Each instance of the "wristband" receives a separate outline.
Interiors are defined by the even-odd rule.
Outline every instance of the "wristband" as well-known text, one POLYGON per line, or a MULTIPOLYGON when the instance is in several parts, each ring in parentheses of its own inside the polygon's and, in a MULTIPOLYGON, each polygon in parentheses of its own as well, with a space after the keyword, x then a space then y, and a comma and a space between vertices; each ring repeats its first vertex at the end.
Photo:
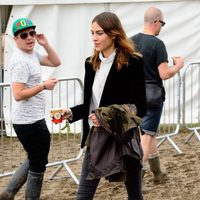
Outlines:
POLYGON ((43 89, 47 89, 45 85, 45 81, 41 81, 43 82, 41 83, 43 87, 43 89))

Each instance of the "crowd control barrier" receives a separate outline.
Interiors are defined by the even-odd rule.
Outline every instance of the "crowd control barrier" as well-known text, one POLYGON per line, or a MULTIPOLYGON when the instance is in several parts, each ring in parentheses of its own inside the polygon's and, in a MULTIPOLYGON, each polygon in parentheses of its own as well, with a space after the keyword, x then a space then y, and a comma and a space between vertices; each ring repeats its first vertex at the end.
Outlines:
POLYGON ((182 153, 182 152, 175 142, 174 142, 172 138, 179 133, 180 127, 180 123, 181 113, 180 109, 181 101, 180 92, 181 94, 181 78, 179 73, 177 73, 174 77, 164 81, 164 85, 166 93, 166 98, 165 100, 162 114, 159 129, 159 135, 155 138, 157 138, 159 142, 158 141, 157 147, 160 147, 163 142, 167 140, 178 153, 182 153))
MULTIPOLYGON (((79 184, 79 180, 71 169, 68 164, 76 161, 80 159, 82 155, 83 151, 80 147, 81 138, 82 130, 82 121, 75 122, 69 125, 67 129, 61 130, 65 125, 65 121, 59 124, 52 123, 49 111, 53 108, 64 108, 71 107, 78 104, 82 103, 83 87, 82 81, 77 78, 64 78, 59 80, 53 91, 46 90, 47 99, 46 114, 46 121, 48 126, 51 133, 51 144, 49 156, 49 162, 46 167, 54 167, 56 168, 50 177, 52 179, 59 173, 62 168, 65 169, 76 184, 79 184)), ((1 118, 0 147, 0 178, 12 175, 17 167, 26 157, 25 153, 14 132, 10 118, 11 114, 11 101, 12 101, 10 88, 10 84, 2 83, 0 85, 0 89, 1 93, 7 95, 1 95, 1 102, 4 102, 1 114, 1 118)))
POLYGON ((195 62, 197 63, 191 63, 187 66, 183 75, 183 108, 182 106, 183 114, 183 124, 190 132, 189 136, 186 138, 185 143, 188 143, 194 135, 200 142, 200 136, 198 131, 200 130, 200 62, 195 62))
MULTIPOLYGON (((178 72, 174 77, 164 81, 164 86, 166 90, 166 100, 165 100, 159 128, 159 135, 156 137, 158 141, 158 149, 167 140, 178 153, 182 153, 182 151, 174 141, 173 137, 180 134, 180 127, 182 126, 186 128, 190 133, 185 142, 189 142, 194 135, 200 142, 200 136, 198 132, 200 129, 200 80, 200 63, 190 63, 185 69, 182 78, 178 72)), ((80 159, 83 153, 83 149, 80 148, 80 144, 82 135, 82 121, 80 121, 70 124, 70 129, 62 129, 64 122, 60 124, 54 124, 51 122, 50 115, 48 112, 51 108, 63 108, 70 107, 82 103, 83 89, 83 85, 80 79, 76 78, 64 78, 60 80, 53 91, 47 91, 47 109, 46 121, 48 122, 48 126, 51 133, 51 147, 49 155, 49 162, 47 167, 56 167, 51 176, 49 177, 52 179, 64 168, 77 185, 79 182, 75 174, 69 166, 69 163, 74 162, 80 159)), ((10 118, 11 112, 11 97, 10 84, 2 83, 0 85, 0 102, 4 102, 1 104, 0 121, 1 130, 0 135, 0 178, 11 175, 19 164, 23 161, 26 156, 22 147, 15 136, 10 118)))

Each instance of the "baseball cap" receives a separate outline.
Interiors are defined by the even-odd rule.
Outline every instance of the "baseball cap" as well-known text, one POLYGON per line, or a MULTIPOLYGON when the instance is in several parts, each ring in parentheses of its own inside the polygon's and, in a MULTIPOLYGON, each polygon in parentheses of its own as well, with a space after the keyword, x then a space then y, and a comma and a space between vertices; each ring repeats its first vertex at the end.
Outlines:
POLYGON ((12 29, 13 35, 16 35, 18 31, 28 28, 33 28, 34 30, 36 26, 34 25, 33 24, 31 20, 27 18, 19 18, 21 19, 17 19, 13 24, 13 28, 12 29))

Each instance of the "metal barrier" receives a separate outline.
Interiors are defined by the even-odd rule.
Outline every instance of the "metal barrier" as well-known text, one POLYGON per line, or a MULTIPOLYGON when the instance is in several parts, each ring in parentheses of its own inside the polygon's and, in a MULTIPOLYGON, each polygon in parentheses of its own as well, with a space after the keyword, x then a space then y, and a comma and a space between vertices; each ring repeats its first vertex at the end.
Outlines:
MULTIPOLYGON (((79 182, 75 175, 70 168, 68 164, 69 163, 76 161, 81 158, 83 151, 80 147, 82 128, 82 122, 76 122, 70 125, 70 129, 61 130, 65 123, 57 124, 53 124, 51 121, 50 114, 47 112, 52 108, 57 108, 59 107, 64 108, 71 107, 78 104, 82 102, 83 89, 83 85, 80 79, 76 78, 64 78, 60 79, 53 91, 47 91, 47 104, 46 111, 47 109, 46 118, 47 124, 51 133, 51 144, 49 156, 49 162, 46 167, 50 167, 57 166, 57 169, 53 173, 50 178, 53 179, 59 172, 63 168, 65 169, 77 185, 79 182)), ((14 133, 12 127, 12 123, 7 118, 11 113, 11 108, 5 108, 5 104, 3 108, 8 110, 9 113, 5 114, 5 121, 1 118, 0 153, 0 178, 12 175, 15 169, 26 156, 24 151, 21 145, 18 141, 16 137, 13 137, 14 133), (9 132, 8 134, 7 129, 9 132)), ((10 88, 10 84, 0 84, 0 90, 2 94, 7 90, 11 95, 10 88)), ((3 95, 0 96, 2 100, 6 101, 7 105, 11 105, 12 100, 10 96, 3 100, 3 95)))
POLYGON ((159 140, 160 140, 158 144, 157 143, 157 147, 160 147, 163 142, 167 140, 169 141, 169 142, 175 149, 178 153, 182 153, 182 152, 172 139, 172 137, 178 134, 180 129, 180 120, 181 116, 180 107, 180 103, 181 97, 180 99, 181 87, 181 78, 179 73, 173 77, 165 81, 164 80, 164 85, 166 92, 166 99, 164 103, 164 106, 161 118, 161 120, 159 128, 159 136, 155 137, 159 140))
MULTIPOLYGON (((187 67, 183 76, 183 89, 182 86, 181 78, 179 73, 172 78, 164 81, 164 86, 166 90, 166 98, 159 128, 159 134, 156 138, 159 140, 158 147, 160 147, 166 139, 178 153, 183 153, 171 138, 180 132, 181 119, 181 113, 183 118, 183 124, 191 133, 185 142, 189 142, 194 134, 200 142, 200 136, 198 132, 200 129, 200 84, 199 80, 200 74, 200 63, 190 63, 187 67), (183 96, 183 105, 181 108, 181 93, 183 96), (183 93, 180 92, 182 88, 183 93)), ((82 155, 83 151, 80 146, 82 127, 82 123, 76 122, 70 125, 71 131, 66 132, 61 130, 62 124, 57 125, 50 123, 50 130, 52 134, 51 147, 49 155, 49 163, 47 167, 57 166, 57 169, 53 173, 50 178, 54 178, 60 171, 63 167, 67 171, 76 184, 80 183, 68 165, 68 163, 78 160, 82 155)), ((49 92, 47 107, 47 110, 58 107, 70 107, 81 103, 83 92, 83 85, 80 79, 74 78, 63 78, 65 79, 60 79, 54 90, 49 92)), ((25 156, 25 152, 15 137, 5 137, 5 126, 12 126, 11 122, 4 123, 2 109, 1 107, 1 120, 0 157, 0 177, 7 176, 13 174, 13 170, 21 161, 25 156), (5 165, 9 167, 4 170, 5 165)), ((10 93, 10 84, 0 84, 0 94, 6 93, 6 92, 10 93)), ((6 102, 2 95, 1 96, 1 102, 6 102)), ((11 128, 10 131, 10 136, 14 136, 11 128)), ((4 117, 5 119, 9 116, 4 112, 4 117)), ((49 119, 46 122, 50 122, 50 118, 48 114, 49 119)), ((7 105, 11 105, 10 101, 7 105)), ((9 99, 5 100, 9 101, 9 99)))
POLYGON ((186 138, 185 143, 189 142, 191 138, 195 135, 200 142, 200 136, 198 131, 200 130, 200 79, 199 81, 200 75, 200 62, 195 62, 197 63, 191 63, 187 66, 183 75, 183 123, 186 128, 190 131, 191 131, 190 135, 186 138))

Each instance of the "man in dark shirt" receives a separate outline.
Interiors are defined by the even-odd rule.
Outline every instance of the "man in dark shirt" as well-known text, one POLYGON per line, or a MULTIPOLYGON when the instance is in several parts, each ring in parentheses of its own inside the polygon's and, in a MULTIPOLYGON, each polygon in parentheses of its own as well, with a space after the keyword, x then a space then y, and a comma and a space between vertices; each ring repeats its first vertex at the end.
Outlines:
POLYGON ((147 167, 149 161, 150 169, 154 175, 154 183, 157 184, 161 183, 166 177, 166 173, 161 170, 159 157, 159 153, 157 148, 156 139, 157 130, 159 125, 160 120, 163 107, 163 102, 165 98, 165 93, 162 81, 170 78, 176 74, 184 65, 183 58, 181 57, 173 57, 173 66, 169 67, 168 64, 168 56, 167 51, 165 45, 163 41, 156 37, 160 32, 162 28, 165 24, 162 11, 159 8, 151 7, 147 9, 144 15, 144 29, 142 33, 139 33, 131 37, 132 40, 136 46, 137 50, 143 55, 144 59, 144 64, 145 76, 146 82, 156 82, 157 85, 162 88, 162 92, 163 96, 162 101, 156 106, 152 107, 147 105, 147 113, 142 122, 141 127, 145 134, 141 136, 141 140, 142 146, 144 152, 143 163, 143 173, 147 167))

